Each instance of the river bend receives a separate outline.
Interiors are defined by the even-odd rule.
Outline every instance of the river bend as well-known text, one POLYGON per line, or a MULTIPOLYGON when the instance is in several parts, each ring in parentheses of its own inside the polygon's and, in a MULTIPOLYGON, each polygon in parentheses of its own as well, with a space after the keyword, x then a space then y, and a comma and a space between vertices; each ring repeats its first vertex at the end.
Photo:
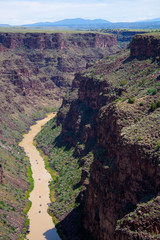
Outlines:
POLYGON ((31 166, 32 172, 32 176, 34 180, 34 188, 30 195, 29 200, 33 203, 28 213, 28 218, 30 219, 29 234, 27 235, 27 239, 32 240, 45 240, 43 239, 52 240, 60 240, 60 237, 58 235, 51 216, 47 212, 48 205, 50 202, 49 193, 49 189, 48 184, 51 179, 50 175, 45 168, 43 159, 40 154, 36 148, 33 144, 33 140, 40 130, 43 125, 48 121, 56 115, 54 114, 49 114, 45 119, 37 121, 35 125, 31 126, 30 131, 26 134, 25 134, 20 146, 24 148, 24 150, 29 158, 31 166))

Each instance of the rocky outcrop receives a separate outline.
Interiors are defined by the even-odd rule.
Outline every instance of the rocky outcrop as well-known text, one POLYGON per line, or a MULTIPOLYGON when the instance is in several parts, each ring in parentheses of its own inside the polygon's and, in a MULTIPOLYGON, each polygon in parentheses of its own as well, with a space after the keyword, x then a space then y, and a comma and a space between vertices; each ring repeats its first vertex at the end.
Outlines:
POLYGON ((146 34, 142 35, 136 35, 133 39, 133 40, 130 45, 131 55, 133 57, 139 57, 143 58, 150 57, 156 57, 160 55, 160 37, 153 35, 146 34))
POLYGON ((118 43, 118 44, 121 48, 125 48, 129 46, 130 42, 131 42, 133 37, 138 34, 142 34, 147 33, 147 31, 143 31, 137 30, 139 31, 131 30, 127 30, 119 29, 115 30, 111 29, 113 30, 109 29, 104 29, 100 31, 102 32, 112 34, 114 34, 116 36, 118 43))
POLYGON ((0 166, 0 184, 3 184, 3 169, 1 163, 0 166))
POLYGON ((121 125, 121 119, 125 117, 126 119, 126 114, 121 113, 115 106, 101 110, 97 118, 96 132, 97 134, 97 145, 95 149, 95 156, 94 161, 91 167, 89 185, 84 200, 84 227, 92 233, 93 239, 107 239, 109 240, 114 239, 114 233, 117 220, 122 218, 126 214, 136 208, 137 203, 141 201, 143 197, 151 194, 151 197, 158 194, 160 183, 159 175, 160 173, 160 167, 158 166, 159 158, 158 156, 151 156, 137 143, 131 144, 124 138, 122 133, 123 125, 121 125))
MULTIPOLYGON (((80 158, 80 167, 82 167, 82 176, 81 180, 82 188, 81 199, 82 219, 82 223, 85 234, 90 239, 100 240, 141 239, 160 239, 159 226, 154 223, 159 222, 159 208, 157 208, 155 215, 151 214, 149 218, 145 215, 143 220, 138 218, 134 219, 135 213, 142 215, 146 214, 148 210, 155 207, 160 187, 160 163, 158 139, 160 132, 158 125, 160 113, 159 105, 158 104, 153 112, 151 107, 153 103, 157 104, 160 96, 158 87, 153 94, 148 89, 148 84, 152 76, 151 90, 155 85, 159 86, 159 70, 156 60, 154 63, 152 58, 145 61, 133 58, 132 51, 132 47, 130 55, 126 52, 122 53, 118 55, 106 58, 89 67, 82 75, 78 74, 73 82, 72 89, 72 93, 65 99, 59 112, 57 118, 58 123, 62 122, 62 135, 63 143, 68 144, 75 147, 75 156, 80 158), (140 206, 145 203, 146 207, 140 206), (88 156, 92 153, 92 157, 88 156), (145 77, 145 82, 142 83, 145 77)), ((133 46, 135 39, 130 45, 133 46)))
MULTIPOLYGON (((51 34, 41 33, 28 33, 24 34, 18 33, 0 33, 0 44, 4 47, 10 49, 18 49, 19 47, 23 48, 36 49, 44 50, 45 49, 57 49, 59 50, 68 49, 73 45, 82 48, 90 47, 95 48, 109 48, 113 46, 117 45, 117 41, 114 35, 107 35, 95 33, 87 33, 83 34, 77 33, 70 34, 56 33, 51 34)), ((3 51, 3 48, 1 47, 1 51, 3 51)))
MULTIPOLYGON (((39 98, 43 99, 46 105, 53 101, 53 104, 59 105, 61 102, 63 97, 71 86, 75 73, 85 69, 86 64, 97 60, 105 55, 116 52, 119 48, 117 45, 117 41, 114 35, 107 35, 95 33, 72 33, 74 34, 66 33, 55 33, 51 34, 43 33, 28 33, 24 34, 20 33, 0 33, 0 73, 1 81, 7 86, 9 85, 15 95, 20 95, 20 98, 27 97, 27 101, 30 101, 36 105, 39 104, 39 98)), ((10 92, 8 89, 7 98, 10 98, 10 92)))
POLYGON ((129 214, 123 219, 119 222, 116 228, 115 235, 115 239, 118 240, 127 240, 138 239, 142 240, 149 239, 159 239, 160 231, 160 213, 159 215, 160 207, 160 197, 158 196, 155 200, 151 201, 147 204, 143 204, 143 205, 138 207, 132 214, 129 214))

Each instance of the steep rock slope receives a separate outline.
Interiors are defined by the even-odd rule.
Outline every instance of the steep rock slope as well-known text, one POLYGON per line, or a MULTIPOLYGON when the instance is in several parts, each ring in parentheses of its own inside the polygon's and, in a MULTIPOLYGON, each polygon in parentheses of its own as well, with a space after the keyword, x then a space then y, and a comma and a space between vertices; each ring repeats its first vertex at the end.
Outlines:
POLYGON ((116 36, 118 43, 119 46, 120 44, 120 47, 125 48, 129 45, 133 37, 138 34, 143 34, 148 32, 148 29, 147 31, 143 31, 137 30, 139 31, 131 30, 126 30, 120 29, 116 30, 102 29, 101 32, 113 34, 116 36))
POLYGON ((103 57, 105 55, 114 52, 118 50, 116 38, 112 35, 93 34, 91 33, 81 34, 57 33, 53 34, 39 33, 28 33, 24 34, 20 33, 0 33, 0 86, 2 107, 8 111, 14 112, 14 108, 19 108, 19 112, 26 112, 34 103, 34 107, 40 108, 39 107, 53 104, 58 105, 60 104, 64 95, 71 85, 75 72, 84 69, 87 63, 91 62, 103 57))
POLYGON ((1 71, 0 71, 2 78, 5 73, 5 80, 7 77, 9 81, 16 86, 19 91, 23 94, 32 95, 40 95, 43 97, 52 95, 57 100, 62 97, 67 88, 71 85, 75 72, 85 69, 86 63, 97 60, 107 54, 114 52, 118 49, 116 38, 112 35, 97 34, 91 33, 81 34, 57 33, 53 34, 39 33, 29 33, 23 34, 19 33, 0 33, 0 42, 1 64, 1 71))
POLYGON ((73 82, 72 91, 64 100, 61 108, 58 114, 57 123, 62 123, 62 131, 61 135, 62 143, 75 147, 75 156, 80 157, 80 166, 82 170, 81 184, 83 185, 81 196, 82 222, 83 227, 88 238, 99 240, 128 239, 160 239, 159 224, 159 214, 158 197, 160 186, 160 160, 159 156, 160 146, 160 76, 159 59, 154 57, 159 56, 158 49, 155 54, 147 54, 143 56, 139 42, 144 49, 146 45, 152 47, 152 41, 147 41, 153 36, 143 35, 133 38, 131 45, 130 55, 127 51, 112 56, 106 57, 87 69, 83 74, 77 74, 73 82), (132 54, 136 48, 136 55, 132 54))
POLYGON ((149 57, 155 57, 159 58, 160 52, 160 37, 158 33, 156 34, 149 34, 144 36, 140 35, 137 35, 132 42, 130 48, 131 46, 131 56, 138 57, 144 57, 142 58, 149 57))
POLYGON ((18 142, 22 139, 22 134, 27 131, 30 125, 34 123, 33 119, 43 117, 46 112, 52 111, 54 107, 59 105, 63 96, 70 86, 74 75, 74 72, 84 68, 86 64, 93 60, 100 58, 104 55, 117 50, 116 41, 115 37, 111 35, 87 34, 40 34, 28 33, 26 34, 0 33, 0 101, 1 99, 0 108, 0 192, 1 196, 0 207, 0 234, 3 239, 17 239, 21 233, 25 234, 27 232, 28 222, 24 217, 29 207, 29 204, 26 199, 28 195, 26 191, 29 187, 28 179, 25 173, 30 177, 31 173, 28 161, 22 149, 18 146, 18 142))

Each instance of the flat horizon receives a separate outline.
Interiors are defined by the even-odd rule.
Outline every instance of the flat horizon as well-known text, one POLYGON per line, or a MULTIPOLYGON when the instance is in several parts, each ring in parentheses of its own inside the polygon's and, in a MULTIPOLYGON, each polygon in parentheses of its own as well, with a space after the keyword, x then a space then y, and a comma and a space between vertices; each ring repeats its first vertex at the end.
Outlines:
MULTIPOLYGON (((91 21, 90 20, 92 21, 97 20, 102 20, 107 21, 114 24, 115 23, 130 23, 143 22, 148 21, 148 22, 156 19, 158 18, 151 19, 147 19, 136 21, 125 21, 113 22, 112 20, 112 22, 106 19, 99 19, 95 18, 97 19, 93 19, 77 18, 66 18, 68 19, 63 19, 55 21, 44 21, 29 23, 17 25, 19 24, 16 25, 14 24, 12 25, 13 24, 4 23, 0 23, 0 25, 8 25, 12 27, 16 27, 16 26, 18 27, 30 25, 40 23, 44 23, 42 24, 47 23, 54 23, 63 21, 68 20, 72 20, 79 19, 91 21)), ((160 21, 160 17, 159 20, 156 21, 160 21)))

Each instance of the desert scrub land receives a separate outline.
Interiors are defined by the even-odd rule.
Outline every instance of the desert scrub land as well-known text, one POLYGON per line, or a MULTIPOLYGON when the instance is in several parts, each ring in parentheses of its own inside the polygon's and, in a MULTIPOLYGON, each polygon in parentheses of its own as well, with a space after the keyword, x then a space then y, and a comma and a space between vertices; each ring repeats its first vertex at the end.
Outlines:
MULTIPOLYGON (((2 218, 0 221, 0 234, 7 239, 17 239, 25 225, 24 234, 27 230, 28 222, 25 217, 30 205, 27 200, 28 193, 24 193, 29 189, 30 182, 27 175, 28 169, 28 161, 23 151, 18 145, 22 138, 23 134, 27 132, 30 126, 34 123, 36 119, 43 118, 45 113, 55 111, 52 106, 58 106, 62 103, 62 98, 70 87, 75 73, 86 67, 86 63, 98 59, 111 52, 117 51, 117 49, 104 48, 100 48, 97 41, 96 34, 88 33, 54 33, 50 34, 46 33, 34 33, 24 33, 30 31, 25 29, 11 29, 10 33, 8 28, 1 30, 0 45, 0 104, 0 169, 1 177, 0 190, 2 205, 1 204, 0 215, 2 212, 2 218), (43 44, 41 45, 41 37, 44 38, 43 44), (85 45, 89 40, 89 47, 85 45), (10 217, 5 218, 6 214, 10 217), (45 44, 45 48, 42 52, 42 50, 45 44), (9 205, 11 207, 5 208, 9 205)), ((67 202, 64 212, 69 210, 73 203, 69 201, 69 193, 62 194, 64 199, 61 203, 61 213, 63 212, 62 207, 62 203, 67 202)), ((72 156, 72 149, 66 151, 60 156, 68 161, 72 156)), ((114 40, 114 44, 113 48, 117 48, 116 40, 113 36, 99 35, 100 39, 107 39, 114 40)), ((77 168, 77 175, 66 179, 65 182, 74 180, 80 176, 77 168)), ((69 166, 73 176, 72 167, 69 162, 63 171, 68 171, 67 166, 69 166)), ((73 159, 73 168, 76 169, 77 160, 73 159)), ((57 162, 54 162, 57 171, 60 167, 57 162)), ((77 195, 78 188, 73 190, 73 194, 77 195)), ((64 191, 62 188, 57 194, 64 191)), ((58 217, 59 211, 56 212, 58 217)))
POLYGON ((160 208, 159 201, 160 203, 160 198, 158 195, 157 197, 150 200, 150 201, 138 204, 136 209, 132 212, 128 214, 123 218, 117 221, 116 234, 117 236, 119 233, 121 228, 124 228, 123 233, 126 237, 132 235, 136 238, 141 237, 144 239, 150 238, 151 239, 156 239, 158 240, 160 237, 159 230, 159 214, 160 208))
POLYGON ((49 157, 49 163, 51 168, 52 168, 57 172, 57 176, 50 182, 50 187, 55 189, 55 201, 49 207, 49 212, 53 215, 59 220, 61 220, 73 209, 79 205, 79 202, 76 200, 79 194, 81 189, 80 184, 81 173, 81 169, 79 165, 78 159, 73 156, 73 151, 74 149, 67 146, 61 146, 60 144, 61 140, 59 136, 61 130, 61 126, 56 126, 55 120, 50 120, 42 129, 36 138, 37 146, 39 148, 49 157))
POLYGON ((122 126, 126 126, 123 129, 124 138, 133 142, 137 142, 141 145, 145 145, 147 149, 151 144, 154 150, 158 149, 159 137, 159 131, 160 91, 160 63, 159 58, 155 57, 146 58, 144 59, 131 57, 128 53, 128 49, 118 54, 108 56, 105 58, 98 61, 84 72, 83 76, 93 79, 98 84, 107 82, 108 86, 102 89, 98 96, 106 101, 110 98, 115 100, 111 102, 116 106, 116 108, 121 116, 122 115, 120 120, 122 126))
MULTIPOLYGON (((0 204, 0 212, 1 216, 0 221, 0 232, 2 236, 2 239, 17 239, 17 237, 21 232, 24 225, 26 221, 26 216, 23 210, 27 207, 28 203, 27 199, 25 197, 25 191, 29 188, 29 184, 28 179, 26 175, 26 168, 29 163, 22 149, 17 146, 10 143, 9 150, 7 149, 8 147, 3 140, 2 142, 3 145, 0 146, 0 160, 3 167, 3 182, 0 186, 1 199, 0 204)), ((24 229, 24 235, 28 229, 28 228, 24 229)))
POLYGON ((44 117, 47 112, 52 110, 53 111, 56 109, 52 107, 43 107, 39 110, 35 110, 30 113, 30 116, 23 113, 18 113, 17 109, 13 108, 15 112, 14 115, 5 113, 7 112, 1 110, 2 114, 0 118, 1 123, 0 126, 0 163, 2 167, 1 175, 2 179, 0 186, 0 216, 0 234, 3 239, 17 239, 19 236, 19 239, 23 239, 28 230, 29 222, 26 216, 31 204, 28 200, 29 196, 29 192, 33 189, 33 184, 32 173, 30 168, 29 161, 22 148, 18 145, 22 138, 24 133, 28 131, 30 125, 34 124, 34 120, 44 117))
POLYGON ((160 121, 160 62, 154 51, 150 51, 150 48, 146 43, 148 51, 146 55, 142 55, 142 49, 136 41, 141 40, 141 44, 145 39, 145 35, 133 41, 134 45, 131 53, 127 50, 106 57, 97 61, 93 64, 89 64, 87 69, 82 73, 76 75, 72 87, 71 97, 67 96, 64 100, 61 108, 57 116, 59 122, 62 122, 62 132, 65 136, 65 143, 75 147, 76 153, 79 142, 84 145, 83 149, 79 151, 84 153, 83 160, 80 156, 80 163, 89 162, 84 160, 86 153, 82 151, 86 148, 88 143, 95 138, 95 144, 92 143, 93 160, 89 168, 89 175, 86 169, 82 165, 82 172, 81 183, 86 185, 86 191, 84 190, 80 205, 83 216, 82 220, 83 228, 91 232, 93 239, 133 239, 135 235, 139 237, 144 236, 142 239, 158 239, 159 229, 155 223, 159 221, 158 215, 159 211, 158 206, 147 219, 141 213, 144 207, 140 207, 140 216, 134 221, 132 213, 142 202, 149 206, 151 198, 152 200, 150 207, 156 203, 159 190, 159 179, 160 121), (116 223, 119 219, 125 218, 124 225, 117 226, 118 233, 115 232, 116 223), (143 221, 149 221, 150 226, 148 230, 147 223, 143 225, 143 221), (112 235, 112 238, 108 233, 109 230, 112 235), (116 238, 113 237, 114 233, 116 233, 116 238), (130 183, 128 185, 128 179, 130 179, 130 183), (128 217, 128 223, 125 221, 128 217), (88 113, 86 109, 90 110, 88 113), (87 174, 89 179, 86 178, 87 174))

